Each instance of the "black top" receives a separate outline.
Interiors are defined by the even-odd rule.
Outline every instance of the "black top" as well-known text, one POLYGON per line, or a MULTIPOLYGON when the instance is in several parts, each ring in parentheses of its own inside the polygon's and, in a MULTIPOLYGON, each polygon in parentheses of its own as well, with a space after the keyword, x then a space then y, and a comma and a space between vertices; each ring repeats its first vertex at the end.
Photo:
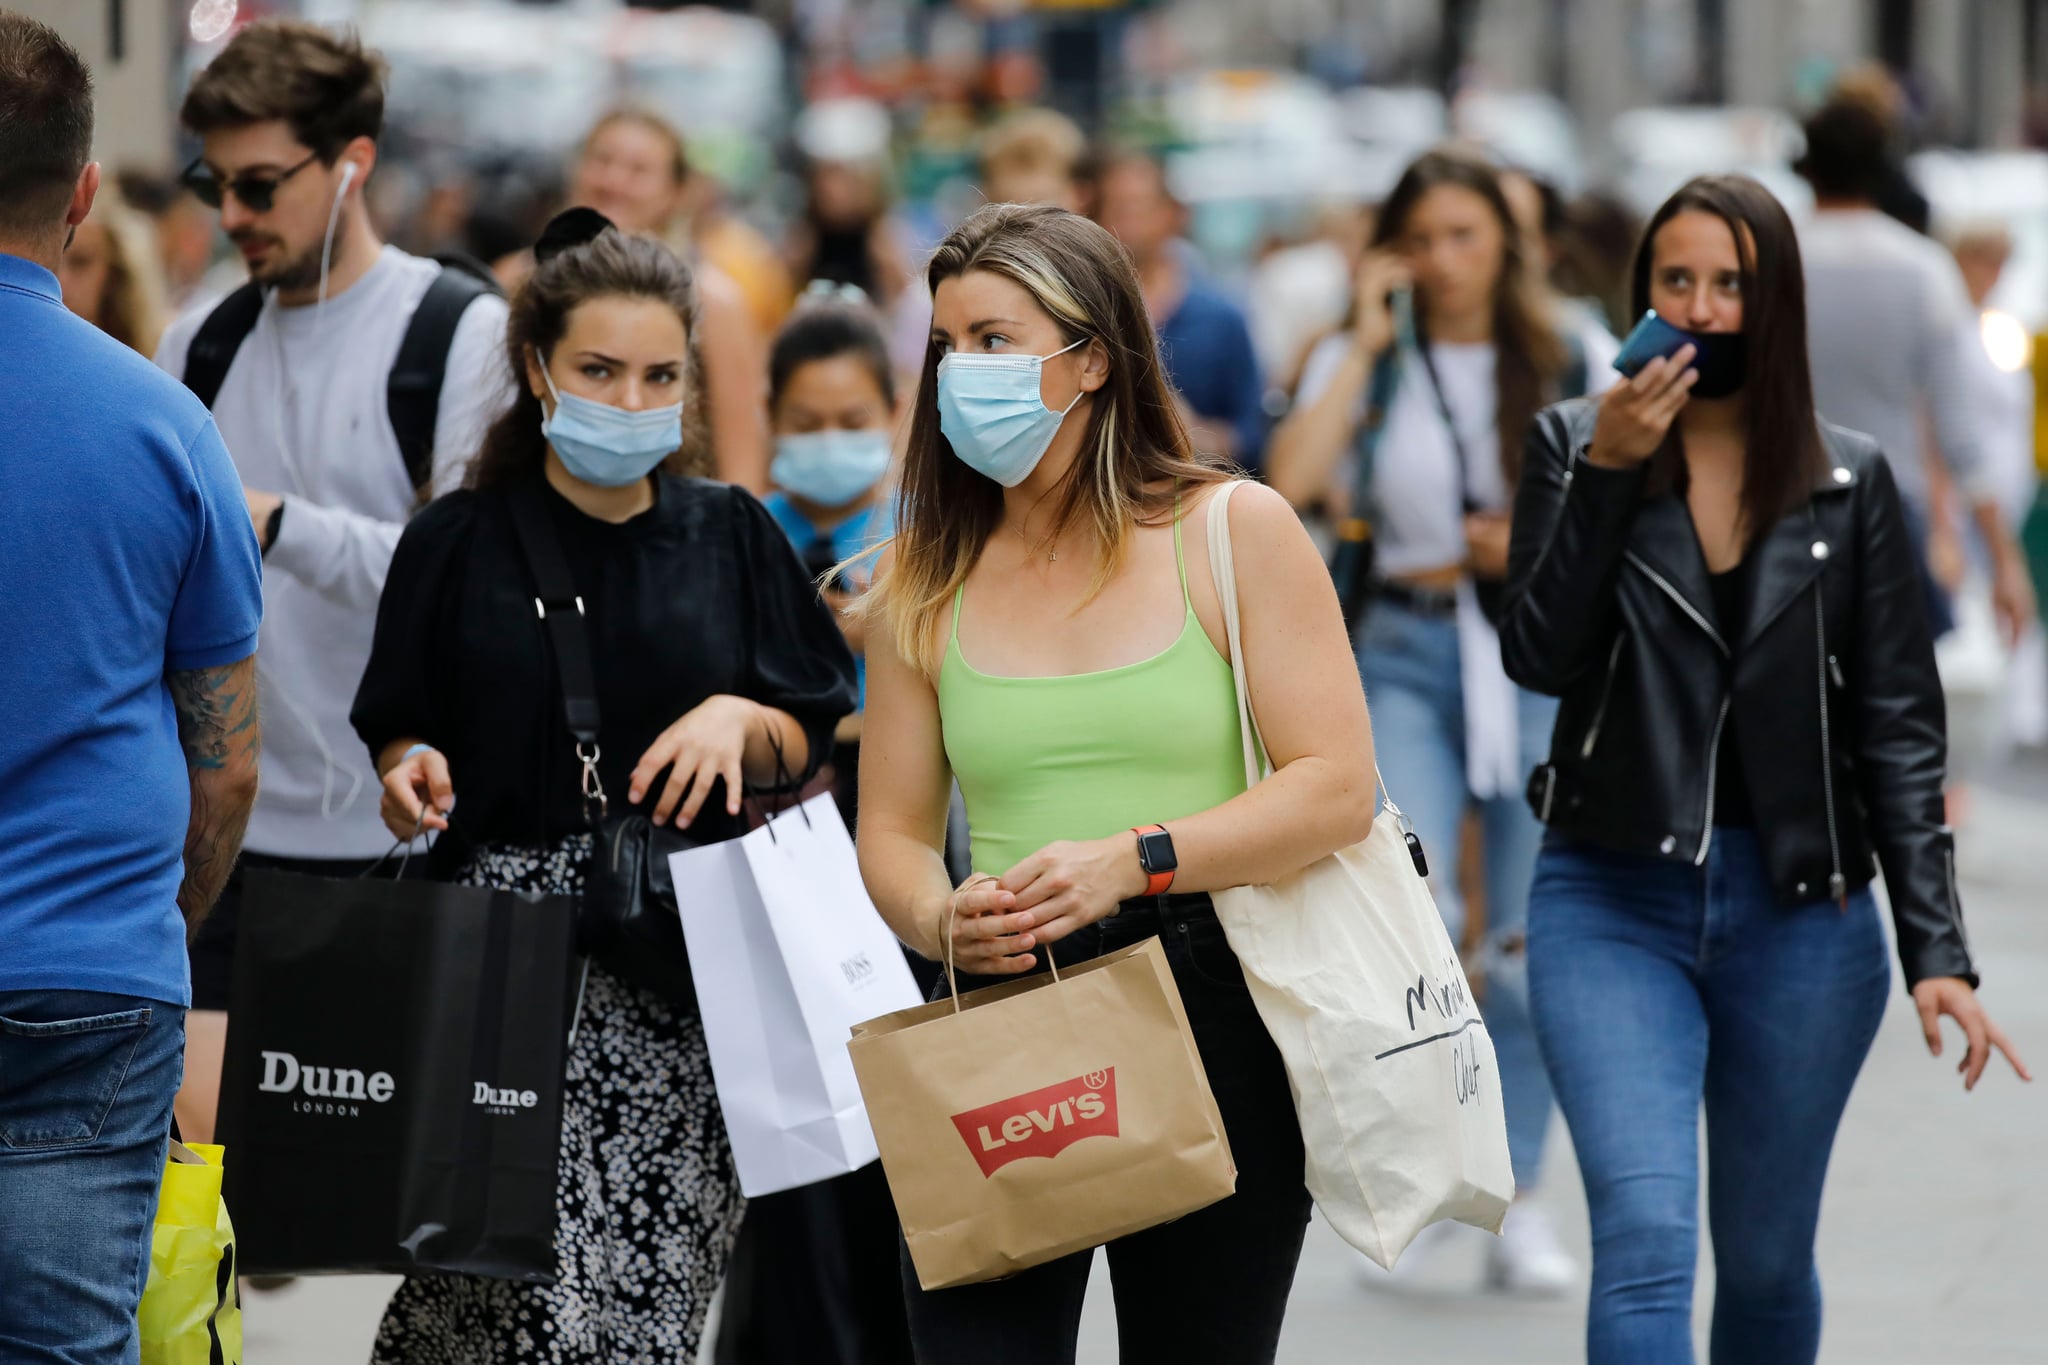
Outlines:
MULTIPOLYGON (((858 704, 853 660, 840 631, 771 515, 745 490, 713 482, 662 476, 657 479, 655 506, 621 525, 588 518, 546 484, 545 499, 585 613, 602 717, 600 775, 615 815, 625 811, 630 774, 659 733, 713 694, 738 695, 791 713, 806 730, 813 767, 829 755, 833 729, 858 704)), ((458 800, 450 822, 454 848, 499 842, 542 843, 582 830, 580 772, 530 578, 503 490, 464 491, 434 501, 409 524, 396 548, 381 600, 371 655, 350 718, 374 757, 395 738, 417 737, 447 754, 458 800)), ((742 833, 745 820, 726 816, 722 787, 714 790, 690 832, 710 841, 742 833)), ((666 772, 652 786, 642 808, 652 810, 666 772)))
MULTIPOLYGON (((1716 825, 1753 829, 1755 818, 1731 708, 1720 738, 1716 761, 1713 821, 1716 825)), ((1709 580, 1718 627, 1732 652, 1743 634, 1744 610, 1751 560, 1746 556, 1726 572, 1710 573, 1709 580)))

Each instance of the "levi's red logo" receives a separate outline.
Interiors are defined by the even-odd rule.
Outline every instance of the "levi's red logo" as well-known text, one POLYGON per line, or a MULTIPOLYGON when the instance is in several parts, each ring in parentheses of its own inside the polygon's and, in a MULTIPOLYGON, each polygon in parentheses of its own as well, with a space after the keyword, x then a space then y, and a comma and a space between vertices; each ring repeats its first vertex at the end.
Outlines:
POLYGON ((1119 1133, 1114 1071, 1111 1067, 951 1116, 952 1120, 986 1177, 1013 1161, 1029 1157, 1052 1158, 1076 1142, 1094 1136, 1116 1137, 1119 1133))

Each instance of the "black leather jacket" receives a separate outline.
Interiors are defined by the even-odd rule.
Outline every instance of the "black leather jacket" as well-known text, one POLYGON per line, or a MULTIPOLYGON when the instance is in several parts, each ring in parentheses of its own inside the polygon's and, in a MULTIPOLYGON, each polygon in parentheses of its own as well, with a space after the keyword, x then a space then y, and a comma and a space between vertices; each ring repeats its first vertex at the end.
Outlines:
POLYGON ((1907 983, 1944 975, 1976 981, 1956 893, 1953 838, 1944 822, 1945 711, 1919 582, 1892 471, 1870 437, 1823 426, 1830 466, 1809 500, 1754 541, 1749 606, 1741 640, 1724 640, 1716 624, 1707 569, 1674 475, 1680 457, 1673 448, 1634 470, 1611 470, 1586 461, 1597 405, 1580 399, 1545 410, 1532 429, 1515 505, 1501 640, 1507 673, 1523 686, 1562 698, 1549 761, 1533 773, 1528 796, 1540 819, 1555 831, 1612 849, 1704 863, 1711 833, 1717 748, 1726 735, 1738 744, 1770 877, 1782 903, 1844 898, 1883 869, 1907 983))

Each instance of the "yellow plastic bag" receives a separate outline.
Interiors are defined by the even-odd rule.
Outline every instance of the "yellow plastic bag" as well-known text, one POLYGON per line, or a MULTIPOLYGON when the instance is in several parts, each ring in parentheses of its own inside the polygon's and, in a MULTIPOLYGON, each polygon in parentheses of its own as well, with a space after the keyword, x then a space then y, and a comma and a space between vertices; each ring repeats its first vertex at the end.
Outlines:
POLYGON ((149 1277, 139 1311, 142 1365, 241 1365, 243 1344, 233 1227, 222 1197, 222 1147, 171 1141, 154 1228, 149 1277))

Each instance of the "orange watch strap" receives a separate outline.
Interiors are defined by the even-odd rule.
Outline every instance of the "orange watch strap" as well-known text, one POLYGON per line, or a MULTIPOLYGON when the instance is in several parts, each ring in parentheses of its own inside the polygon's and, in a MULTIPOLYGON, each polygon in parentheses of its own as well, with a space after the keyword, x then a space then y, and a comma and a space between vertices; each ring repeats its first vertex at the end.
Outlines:
MULTIPOLYGON (((1148 872, 1149 880, 1144 894, 1150 898, 1166 894, 1176 877, 1177 869, 1170 869, 1162 872, 1148 872)), ((1156 824, 1133 828, 1132 832, 1140 837, 1152 833, 1165 833, 1164 827, 1156 824)))

